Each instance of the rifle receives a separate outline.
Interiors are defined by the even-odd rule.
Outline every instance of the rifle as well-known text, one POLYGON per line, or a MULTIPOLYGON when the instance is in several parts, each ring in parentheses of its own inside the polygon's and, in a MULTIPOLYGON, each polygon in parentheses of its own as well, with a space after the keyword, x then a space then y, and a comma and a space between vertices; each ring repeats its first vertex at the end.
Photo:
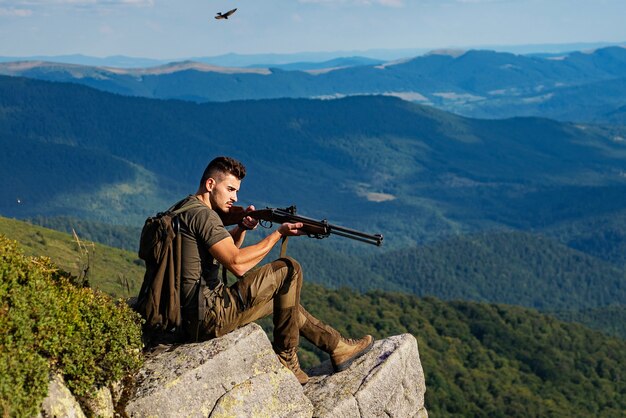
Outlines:
POLYGON ((310 237, 320 239, 329 237, 332 234, 375 245, 382 246, 383 236, 380 234, 367 234, 363 232, 331 224, 326 219, 318 220, 298 215, 296 207, 293 205, 287 208, 268 208, 248 212, 238 211, 231 214, 227 214, 225 221, 226 225, 239 223, 244 217, 249 216, 258 220, 262 227, 270 228, 273 223, 297 223, 299 222, 303 224, 302 230, 310 237))

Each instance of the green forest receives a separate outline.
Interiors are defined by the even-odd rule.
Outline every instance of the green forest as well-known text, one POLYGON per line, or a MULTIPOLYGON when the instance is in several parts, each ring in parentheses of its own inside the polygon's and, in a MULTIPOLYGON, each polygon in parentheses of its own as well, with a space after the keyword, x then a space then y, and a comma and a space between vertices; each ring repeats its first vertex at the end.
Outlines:
MULTIPOLYGON (((558 235, 534 234, 523 232, 501 231, 460 236, 439 242, 393 251, 372 251, 360 256, 337 251, 325 241, 310 240, 305 238, 293 239, 289 245, 289 253, 298 259, 305 268, 307 280, 331 289, 344 287, 360 291, 383 290, 407 293, 418 296, 432 296, 446 300, 467 300, 513 304, 535 308, 563 319, 582 323, 595 329, 626 338, 625 306, 626 294, 626 271, 621 263, 599 258, 558 242, 558 235)), ((135 252, 140 229, 131 227, 111 227, 104 224, 67 217, 57 218, 37 217, 30 222, 71 233, 74 229, 82 239, 120 248, 135 252)), ((267 259, 275 258, 279 255, 274 251, 267 259)), ((25 243, 37 241, 24 237, 25 243)), ((15 227, 13 232, 18 235, 20 228, 15 227)), ((0 217, 0 233, 3 224, 0 217)))
POLYGON ((0 187, 6 191, 0 198, 0 214, 20 218, 70 216, 118 225, 140 226, 146 216, 195 191, 199 175, 209 160, 218 154, 233 155, 250 166, 240 198, 259 207, 297 205, 303 215, 326 218, 335 223, 387 236, 386 246, 395 247, 435 241, 457 234, 502 228, 546 230, 564 222, 577 222, 579 227, 590 226, 591 218, 614 215, 624 209, 626 184, 622 174, 626 152, 623 143, 613 138, 626 137, 625 128, 563 123, 541 118, 517 118, 494 120, 469 119, 388 96, 349 97, 339 100, 283 99, 200 104, 170 100, 153 100, 106 93, 79 85, 0 76, 0 139, 4 152, 0 157, 0 187), (299 157, 289 158, 295 148, 299 157), (389 199, 375 200, 381 194, 389 199))
MULTIPOLYGON (((466 118, 389 97, 350 97, 338 100, 283 99, 202 104, 171 100, 155 100, 104 93, 84 86, 0 76, 0 228, 0 235, 15 241, 26 256, 45 256, 84 285, 115 299, 136 296, 145 270, 136 253, 142 221, 196 189, 198 177, 210 158, 222 153, 245 161, 249 172, 239 195, 241 205, 284 207, 297 204, 299 214, 371 233, 382 233, 386 239, 380 248, 332 236, 321 241, 302 237, 290 239, 289 253, 303 264, 306 285, 302 298, 308 309, 355 338, 368 331, 379 338, 407 332, 417 337, 427 381, 427 408, 432 416, 518 417, 624 417, 626 392, 623 368, 626 352, 626 198, 624 127, 574 124, 539 118, 481 120, 466 118)), ((325 358, 307 345, 301 359, 308 367, 325 358)), ((252 243, 268 232, 260 228, 247 236, 252 243)), ((12 262, 5 261, 12 275, 20 277, 12 262)), ((1 251, 12 252, 13 244, 6 244, 1 251)))
POLYGON ((626 341, 609 337, 576 324, 565 323, 530 309, 505 305, 456 301, 447 302, 434 298, 420 298, 404 294, 375 291, 361 294, 345 289, 333 291, 309 284, 303 291, 303 303, 313 314, 337 326, 349 335, 359 336, 370 332, 377 338, 408 332, 417 338, 427 386, 426 405, 430 416, 497 417, 622 417, 626 408, 626 383, 623 377, 623 366, 626 359, 626 341))
MULTIPOLYGON (((302 294, 303 304, 311 313, 332 324, 348 336, 356 337, 369 332, 379 339, 408 332, 417 338, 427 386, 426 403, 430 416, 497 417, 549 416, 554 417, 622 417, 626 406, 626 381, 623 377, 623 366, 626 362, 626 341, 574 323, 562 321, 533 309, 503 304, 463 301, 448 301, 433 297, 424 297, 389 291, 373 290, 362 292, 344 287, 331 289, 306 281, 302 294)), ((85 241, 82 246, 72 236, 14 220, 2 219, 0 234, 23 242, 24 251, 33 255, 47 255, 64 263, 83 257, 81 247, 91 248, 85 241)), ((92 287, 107 289, 118 297, 135 294, 137 288, 122 286, 115 277, 115 270, 128 272, 134 284, 141 280, 141 268, 134 263, 135 254, 94 243, 93 254, 97 254, 87 276, 92 287), (106 266, 114 270, 103 273, 104 265, 95 263, 100 259, 107 260, 106 266)), ((325 355, 305 344, 300 356, 304 366, 308 367, 326 359, 325 355)), ((615 318, 623 318, 623 311, 614 310, 615 318)), ((271 322, 263 320, 262 325, 269 331, 271 322)))

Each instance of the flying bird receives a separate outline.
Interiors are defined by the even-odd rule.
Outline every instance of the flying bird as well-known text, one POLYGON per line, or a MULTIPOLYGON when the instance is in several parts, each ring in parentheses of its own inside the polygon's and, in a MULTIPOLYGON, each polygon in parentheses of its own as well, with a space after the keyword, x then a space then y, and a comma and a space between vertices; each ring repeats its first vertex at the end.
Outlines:
POLYGON ((236 8, 224 13, 218 12, 216 16, 215 15, 215 19, 228 19, 228 17, 232 15, 237 9, 238 8, 236 8))

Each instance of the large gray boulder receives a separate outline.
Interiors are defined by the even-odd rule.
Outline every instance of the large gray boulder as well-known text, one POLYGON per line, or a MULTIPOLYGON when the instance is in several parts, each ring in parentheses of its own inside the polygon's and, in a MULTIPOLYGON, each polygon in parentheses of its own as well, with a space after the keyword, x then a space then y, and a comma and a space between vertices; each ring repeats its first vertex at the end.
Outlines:
POLYGON ((311 381, 302 388, 293 374, 280 364, 264 331, 257 324, 250 324, 223 337, 206 342, 179 346, 150 357, 136 377, 136 388, 125 408, 130 417, 200 416, 205 417, 408 417, 427 418, 424 406, 425 383, 416 340, 411 334, 405 334, 377 341, 370 352, 353 363, 348 370, 334 375, 328 361, 308 371, 311 381))
POLYGON ((424 404, 425 382, 415 337, 409 334, 403 334, 375 342, 371 351, 351 365, 350 369, 333 375, 329 360, 308 372, 312 379, 304 388, 305 393, 314 405, 314 417, 340 418, 345 417, 413 417, 426 418, 427 414, 424 404))
POLYGON ((313 411, 312 406, 294 375, 280 364, 264 331, 257 324, 251 324, 219 338, 206 342, 182 345, 149 358, 137 375, 135 391, 126 406, 126 413, 132 417, 227 417, 260 416, 283 417, 311 417, 313 411))

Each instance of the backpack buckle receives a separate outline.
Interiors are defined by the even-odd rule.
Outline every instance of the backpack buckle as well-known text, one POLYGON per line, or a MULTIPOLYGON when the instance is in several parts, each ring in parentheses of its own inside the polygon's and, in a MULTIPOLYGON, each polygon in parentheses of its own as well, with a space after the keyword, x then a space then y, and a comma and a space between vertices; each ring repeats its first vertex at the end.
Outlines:
POLYGON ((172 227, 175 234, 178 235, 178 234, 180 230, 180 222, 177 215, 172 218, 172 227))

